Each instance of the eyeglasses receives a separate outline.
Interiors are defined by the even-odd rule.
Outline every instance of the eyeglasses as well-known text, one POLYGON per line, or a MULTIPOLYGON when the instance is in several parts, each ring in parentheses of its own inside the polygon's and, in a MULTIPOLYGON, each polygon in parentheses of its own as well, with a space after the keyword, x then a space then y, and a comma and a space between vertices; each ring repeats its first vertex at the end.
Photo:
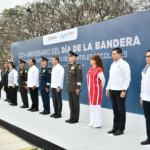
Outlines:
POLYGON ((150 56, 144 56, 149 58, 150 58, 150 56))

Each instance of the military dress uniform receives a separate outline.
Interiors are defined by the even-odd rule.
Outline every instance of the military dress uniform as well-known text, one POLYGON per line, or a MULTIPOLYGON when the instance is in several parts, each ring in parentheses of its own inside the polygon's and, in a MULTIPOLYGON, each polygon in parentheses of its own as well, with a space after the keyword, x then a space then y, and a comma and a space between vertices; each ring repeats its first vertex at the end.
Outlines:
MULTIPOLYGON (((65 120, 67 121, 65 122, 74 123, 78 122, 79 116, 80 105, 79 104, 79 93, 77 96, 76 89, 80 89, 81 91, 82 83, 82 68, 81 64, 80 64, 75 61, 75 62, 71 63, 73 64, 68 64, 67 69, 67 83, 66 90, 68 93, 69 102, 70 110, 70 118, 69 120, 65 120)), ((75 56, 75 57, 79 56, 76 54, 71 51, 69 51, 69 57, 75 56)))
MULTIPOLYGON (((3 71, 2 69, 1 75, 2 73, 2 80, 3 86, 4 84, 4 77, 6 66, 3 71)), ((4 86, 4 90, 6 94, 6 97, 5 101, 7 101, 7 95, 5 86, 4 86)), ((7 63, 6 61, 5 63, 7 63)))
MULTIPOLYGON (((44 111, 39 113, 45 115, 50 113, 50 103, 49 90, 47 93, 46 90, 47 87, 50 91, 51 75, 51 69, 50 67, 46 65, 46 66, 41 68, 39 82, 39 88, 41 92, 41 95, 43 103, 44 111)), ((43 57, 42 56, 41 61, 48 61, 48 59, 47 59, 43 57)))
POLYGON ((3 101, 9 101, 10 103, 11 99, 10 96, 11 98, 8 86, 8 77, 9 71, 9 67, 6 67, 3 72, 2 75, 2 79, 4 87, 4 91, 6 92, 6 99, 3 101))
MULTIPOLYGON (((24 86, 28 85, 27 84, 27 76, 28 70, 25 66, 21 68, 19 68, 19 82, 20 92, 23 104, 24 105, 20 107, 23 108, 28 108, 29 104, 28 106, 28 103, 27 88, 26 90, 24 86)), ((25 61, 21 60, 20 59, 20 63, 27 63, 25 61)))

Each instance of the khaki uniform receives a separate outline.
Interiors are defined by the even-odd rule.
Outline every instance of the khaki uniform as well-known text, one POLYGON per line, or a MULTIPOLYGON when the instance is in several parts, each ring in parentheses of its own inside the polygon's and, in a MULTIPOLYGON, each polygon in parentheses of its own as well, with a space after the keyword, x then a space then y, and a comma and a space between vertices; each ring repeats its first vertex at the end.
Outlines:
POLYGON ((79 95, 76 94, 76 89, 81 89, 82 85, 82 68, 81 64, 74 62, 72 64, 68 64, 67 69, 67 83, 66 90, 68 93, 69 102, 70 110, 71 111, 70 113, 70 117, 71 121, 72 119, 77 120, 79 119, 79 112, 80 108, 79 101, 79 95))
POLYGON ((26 89, 23 87, 27 85, 27 75, 28 71, 27 68, 23 67, 24 68, 20 68, 19 71, 19 83, 20 91, 22 99, 24 105, 28 107, 28 102, 27 89, 26 89))

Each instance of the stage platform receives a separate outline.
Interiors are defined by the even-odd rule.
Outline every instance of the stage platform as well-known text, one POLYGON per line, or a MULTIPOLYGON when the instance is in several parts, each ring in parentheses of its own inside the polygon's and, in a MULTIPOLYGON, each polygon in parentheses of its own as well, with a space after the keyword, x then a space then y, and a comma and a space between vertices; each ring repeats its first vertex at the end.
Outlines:
MULTIPOLYGON (((80 110, 80 118, 79 123, 75 124, 71 124, 65 123, 65 120, 69 118, 69 105, 67 101, 63 101, 63 105, 62 118, 58 119, 51 118, 49 114, 44 116, 39 114, 40 111, 43 111, 43 109, 41 97, 39 97, 39 112, 30 112, 25 109, 21 109, 22 102, 20 97, 20 93, 18 93, 18 106, 10 106, 7 102, 3 101, 5 98, 5 94, 2 90, 2 97, 0 101, 0 125, 2 125, 16 134, 21 137, 32 142, 37 141, 31 144, 35 144, 39 146, 45 150, 65 149, 70 150, 126 150, 147 150, 150 146, 141 146, 140 143, 141 141, 146 139, 145 119, 143 115, 139 115, 127 113, 127 121, 126 127, 125 134, 120 136, 116 136, 108 135, 107 133, 112 127, 113 118, 113 114, 112 110, 106 109, 102 109, 103 123, 103 127, 99 129, 86 128, 89 122, 89 115, 90 111, 89 106, 81 104, 80 110), (42 146, 47 143, 50 146, 42 146), (40 141, 44 141, 41 145, 40 141)), ((51 115, 53 112, 53 106, 51 100, 51 115)), ((29 95, 29 103, 31 107, 31 101, 29 95)))

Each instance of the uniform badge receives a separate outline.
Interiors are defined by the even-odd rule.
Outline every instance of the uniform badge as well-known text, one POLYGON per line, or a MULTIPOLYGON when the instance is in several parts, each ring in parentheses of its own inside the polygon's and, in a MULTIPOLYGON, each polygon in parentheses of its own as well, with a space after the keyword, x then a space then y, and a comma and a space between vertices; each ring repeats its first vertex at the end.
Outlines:
POLYGON ((69 66, 70 65, 67 65, 67 69, 69 66))
POLYGON ((25 73, 27 73, 27 70, 25 70, 25 73))
POLYGON ((42 71, 45 72, 45 69, 42 71))
POLYGON ((79 67, 80 70, 82 68, 80 64, 79 67))
POLYGON ((73 66, 71 67, 72 71, 75 67, 73 66))
POLYGON ((51 73, 51 70, 49 68, 49 73, 51 73))

